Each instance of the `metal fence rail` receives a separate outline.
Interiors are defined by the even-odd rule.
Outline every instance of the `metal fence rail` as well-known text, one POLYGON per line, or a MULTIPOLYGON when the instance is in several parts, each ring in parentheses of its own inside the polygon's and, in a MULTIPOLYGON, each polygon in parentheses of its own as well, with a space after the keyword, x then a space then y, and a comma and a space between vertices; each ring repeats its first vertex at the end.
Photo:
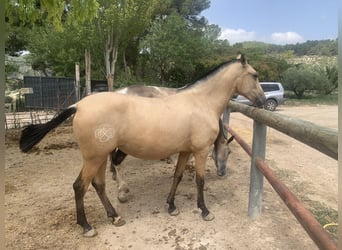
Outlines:
MULTIPOLYGON (((252 148, 237 134, 230 128, 226 124, 226 129, 234 136, 236 140, 248 154, 252 157, 251 164, 250 186, 248 212, 249 216, 253 218, 261 213, 263 186, 263 176, 267 177, 266 178, 278 194, 312 239, 320 249, 337 249, 337 244, 324 229, 315 218, 277 176, 273 172, 264 161, 265 157, 266 131, 266 125, 284 133, 318 150, 337 160, 337 131, 323 127, 318 126, 312 123, 288 117, 263 110, 250 107, 240 104, 231 101, 227 112, 226 110, 224 115, 229 116, 230 110, 240 112, 250 118, 254 119, 253 140, 253 144, 252 148)), ((229 121, 229 117, 224 119, 229 121)))

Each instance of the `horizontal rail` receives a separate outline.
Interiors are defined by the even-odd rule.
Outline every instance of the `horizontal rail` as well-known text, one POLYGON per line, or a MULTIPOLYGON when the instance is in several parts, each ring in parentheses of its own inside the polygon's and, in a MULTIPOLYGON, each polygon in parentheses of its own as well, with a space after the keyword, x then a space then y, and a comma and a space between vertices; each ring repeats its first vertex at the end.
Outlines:
MULTIPOLYGON (((297 199, 297 198, 287 187, 275 174, 262 159, 256 157, 255 161, 256 165, 272 186, 292 213, 297 219, 301 224, 311 238, 320 249, 337 249, 337 244, 324 229, 321 225, 311 213, 305 208, 304 204, 297 199)), ((229 133, 230 133, 246 152, 250 156, 252 156, 252 148, 233 130, 225 125, 225 126, 229 133)))
POLYGON ((283 133, 304 143, 309 146, 314 148, 323 153, 337 160, 338 158, 338 134, 337 130, 332 129, 317 125, 313 123, 284 115, 279 114, 261 109, 251 107, 247 105, 237 103, 230 100, 229 107, 233 111, 237 111, 257 121, 275 129, 283 133))

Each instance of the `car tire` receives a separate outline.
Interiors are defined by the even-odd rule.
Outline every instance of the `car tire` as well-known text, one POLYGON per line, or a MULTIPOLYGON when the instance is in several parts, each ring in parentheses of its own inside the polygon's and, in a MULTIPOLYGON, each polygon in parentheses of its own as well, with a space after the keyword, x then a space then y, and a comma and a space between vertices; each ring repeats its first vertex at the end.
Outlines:
POLYGON ((264 109, 271 111, 275 111, 277 106, 278 106, 278 103, 273 99, 270 99, 266 100, 266 101, 264 105, 264 109))

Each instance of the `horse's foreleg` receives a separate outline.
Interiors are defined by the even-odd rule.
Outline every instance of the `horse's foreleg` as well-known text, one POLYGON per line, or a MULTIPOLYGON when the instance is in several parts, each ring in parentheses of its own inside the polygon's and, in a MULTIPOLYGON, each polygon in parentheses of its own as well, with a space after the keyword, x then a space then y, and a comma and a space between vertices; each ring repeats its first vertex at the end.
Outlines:
POLYGON ((129 197, 128 192, 129 194, 129 189, 127 184, 121 176, 119 166, 126 157, 128 155, 118 149, 111 153, 111 164, 112 178, 117 182, 118 190, 118 199, 120 202, 124 202, 128 201, 129 197))
POLYGON ((113 219, 113 224, 117 226, 125 225, 125 221, 121 219, 121 218, 117 213, 109 200, 105 190, 105 179, 106 163, 104 163, 99 169, 96 175, 92 181, 92 185, 93 185, 105 209, 107 213, 107 216, 113 219))
POLYGON ((182 178, 185 167, 190 155, 190 153, 181 152, 179 154, 174 175, 173 184, 172 184, 170 192, 167 199, 167 203, 169 204, 168 211, 170 215, 177 215, 179 214, 179 210, 176 207, 174 203, 175 195, 178 185, 180 182, 182 178))
POLYGON ((204 199, 204 192, 203 194, 204 184, 205 166, 208 153, 208 150, 203 150, 203 151, 195 153, 194 155, 195 159, 196 179, 198 197, 197 195, 197 204, 198 208, 200 208, 202 212, 202 218, 207 221, 213 220, 215 216, 211 213, 210 213, 205 204, 204 199))

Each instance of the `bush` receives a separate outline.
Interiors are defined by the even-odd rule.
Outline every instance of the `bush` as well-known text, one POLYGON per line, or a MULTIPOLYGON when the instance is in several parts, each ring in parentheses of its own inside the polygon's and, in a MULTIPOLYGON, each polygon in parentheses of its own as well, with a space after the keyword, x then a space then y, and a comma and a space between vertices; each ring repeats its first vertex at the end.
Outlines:
POLYGON ((293 91, 297 98, 303 98, 305 92, 309 90, 319 90, 323 86, 327 85, 329 81, 325 73, 321 69, 312 67, 305 65, 296 65, 298 66, 292 67, 285 71, 283 78, 284 88, 287 90, 293 91))

